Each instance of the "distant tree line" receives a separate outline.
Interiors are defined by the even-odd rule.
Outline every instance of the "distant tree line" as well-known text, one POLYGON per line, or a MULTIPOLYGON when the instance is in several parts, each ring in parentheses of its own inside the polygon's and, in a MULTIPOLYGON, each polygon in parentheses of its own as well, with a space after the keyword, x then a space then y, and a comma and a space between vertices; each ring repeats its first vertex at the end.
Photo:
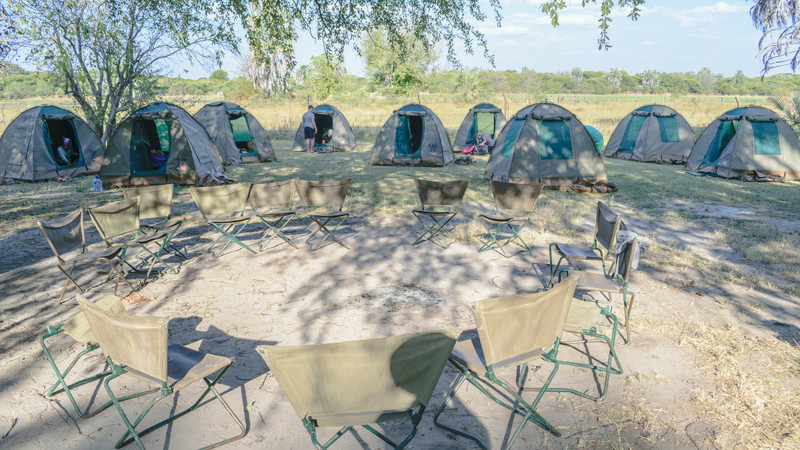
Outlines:
MULTIPOLYGON (((616 68, 607 71, 584 71, 578 67, 560 73, 542 73, 526 68, 519 71, 465 70, 441 70, 434 67, 432 60, 409 59, 416 63, 403 67, 393 65, 390 58, 373 56, 368 65, 367 76, 350 75, 341 65, 324 55, 312 58, 309 64, 298 67, 289 78, 285 91, 276 95, 299 97, 309 96, 317 101, 333 96, 346 97, 409 95, 419 92, 474 98, 501 93, 524 93, 536 98, 559 94, 590 95, 637 93, 669 93, 675 95, 695 94, 788 96, 800 90, 800 75, 780 74, 767 77, 747 77, 740 71, 728 77, 705 68, 697 72, 669 73, 650 70, 635 75, 616 68)), ((246 101, 261 94, 251 82, 241 77, 231 78, 224 70, 217 70, 208 77, 195 80, 171 77, 156 77, 154 89, 162 96, 188 97, 213 95, 221 92, 227 99, 246 101)), ((0 99, 15 99, 64 95, 63 91, 48 73, 27 71, 13 64, 7 64, 0 75, 0 99)))

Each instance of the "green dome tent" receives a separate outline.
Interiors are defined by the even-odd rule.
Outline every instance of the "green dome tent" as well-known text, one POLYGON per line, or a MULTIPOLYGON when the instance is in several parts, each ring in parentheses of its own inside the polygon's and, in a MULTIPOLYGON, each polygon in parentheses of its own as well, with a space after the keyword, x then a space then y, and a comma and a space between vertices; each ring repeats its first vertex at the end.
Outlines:
POLYGON ((607 157, 646 162, 657 162, 662 161, 678 163, 685 163, 694 143, 694 133, 688 122, 675 110, 666 106, 658 105, 647 105, 636 109, 627 115, 617 126, 609 139, 603 155, 607 157))
POLYGON ((782 177, 788 180, 800 180, 800 143, 792 128, 774 112, 768 109, 759 107, 741 107, 729 111, 719 117, 706 128, 696 142, 687 161, 686 170, 710 174, 727 178, 738 177, 747 174, 756 176, 743 179, 758 179, 770 175, 782 177))
POLYGON ((370 160, 370 165, 386 165, 407 164, 423 166, 443 166, 454 160, 453 153, 449 138, 440 120, 430 109, 418 104, 410 104, 396 110, 386 122, 377 136, 370 160))
POLYGON ((217 183, 224 179, 222 161, 214 143, 200 123, 187 112, 178 106, 165 103, 154 103, 132 113, 121 123, 109 143, 99 175, 105 184, 123 185, 137 185, 160 184, 171 182, 202 185, 217 183), (161 159, 151 156, 154 152, 159 155, 161 159))
POLYGON ((475 137, 478 132, 488 135, 495 139, 506 123, 506 118, 502 111, 494 105, 488 103, 484 103, 473 106, 469 111, 463 120, 457 132, 453 145, 453 152, 461 152, 468 146, 475 145, 475 137))
POLYGON ((46 180, 66 176, 72 177, 95 173, 100 169, 103 152, 103 148, 97 136, 82 119, 69 111, 55 106, 38 106, 24 111, 10 123, 0 138, 0 178, 6 178, 31 181, 46 180), (55 153, 65 137, 71 140, 73 150, 68 161, 58 161, 55 153))
POLYGON ((596 148, 598 153, 602 153, 603 146, 604 142, 604 138, 601 132, 592 126, 588 125, 584 125, 591 138, 596 148))
MULTIPOLYGON (((314 148, 327 148, 336 151, 351 151, 356 145, 354 134, 350 125, 346 118, 338 109, 331 105, 323 104, 315 107, 313 110, 317 127, 314 143, 314 148), (332 132, 331 138, 329 143, 323 143, 322 139, 329 131, 332 132)), ((302 124, 297 130, 294 141, 293 151, 299 152, 307 150, 302 124)))
POLYGON ((499 134, 485 172, 485 179, 515 183, 540 183, 551 189, 565 189, 577 180, 585 180, 589 182, 607 181, 604 165, 587 130, 573 114, 560 106, 549 103, 540 103, 526 107, 514 115, 499 134))
POLYGON ((213 140, 219 152, 224 164, 236 164, 265 161, 274 161, 275 157, 271 143, 264 129, 254 116, 238 105, 231 102, 219 101, 206 104, 193 116, 206 130, 213 140))

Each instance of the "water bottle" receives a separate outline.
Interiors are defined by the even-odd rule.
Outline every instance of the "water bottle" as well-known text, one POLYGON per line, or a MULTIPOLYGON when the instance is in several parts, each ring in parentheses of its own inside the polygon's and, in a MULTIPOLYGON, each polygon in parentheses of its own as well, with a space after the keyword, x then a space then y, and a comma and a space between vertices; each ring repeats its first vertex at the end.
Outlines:
POLYGON ((92 188, 93 192, 101 192, 102 190, 102 182, 99 176, 97 174, 92 182, 92 188))

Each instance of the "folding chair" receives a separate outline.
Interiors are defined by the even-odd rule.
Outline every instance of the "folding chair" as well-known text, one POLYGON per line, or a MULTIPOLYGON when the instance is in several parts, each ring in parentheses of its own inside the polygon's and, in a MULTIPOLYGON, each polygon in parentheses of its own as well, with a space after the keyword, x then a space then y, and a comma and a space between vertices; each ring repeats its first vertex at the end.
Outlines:
POLYGON ((479 216, 487 231, 488 237, 479 251, 498 250, 505 258, 510 256, 505 249, 507 245, 515 241, 519 241, 520 245, 526 249, 531 250, 519 234, 529 220, 532 212, 542 191, 542 184, 517 184, 495 181, 490 181, 496 205, 496 214, 483 214, 479 216), (502 214, 502 210, 517 212, 524 212, 525 219, 516 230, 511 223, 517 218, 512 215, 502 214))
POLYGON ((246 434, 244 426, 214 387, 236 359, 202 353, 177 344, 167 345, 168 320, 164 318, 117 315, 109 313, 84 298, 79 297, 78 301, 90 325, 91 332, 96 338, 112 372, 104 381, 105 388, 128 430, 115 445, 117 449, 133 441, 143 449, 141 437, 196 409, 211 391, 242 431, 238 436, 220 441, 207 447, 214 447, 240 439, 246 434), (157 387, 158 393, 133 422, 120 407, 121 398, 116 397, 111 387, 111 381, 126 374, 157 387), (135 429, 157 402, 202 379, 207 387, 197 400, 187 409, 142 431, 135 429), (218 372, 217 376, 210 380, 210 376, 218 372))
POLYGON ((441 182, 418 179, 414 179, 421 204, 421 209, 415 209, 411 211, 419 222, 423 225, 424 231, 411 246, 427 241, 430 241, 443 248, 445 248, 434 239, 439 235, 444 235, 454 240, 453 236, 445 227, 458 212, 448 208, 442 209, 438 208, 460 205, 468 186, 469 180, 461 180, 441 182))
POLYGON ((218 258, 231 242, 253 253, 257 253, 239 240, 238 236, 252 219, 253 215, 245 212, 251 184, 247 183, 239 183, 235 184, 203 187, 191 187, 190 192, 205 222, 220 232, 220 236, 213 242, 209 249, 212 255, 218 258), (212 249, 223 236, 229 238, 219 252, 215 255, 212 249), (236 225, 240 225, 239 230, 235 230, 236 225), (231 233, 232 228, 235 232, 231 233))
POLYGON ((87 292, 78 285, 73 276, 73 272, 77 265, 92 262, 99 262, 107 264, 110 268, 109 276, 116 274, 114 291, 116 295, 120 278, 124 280, 133 292, 134 288, 122 273, 111 261, 118 260, 123 249, 118 247, 103 248, 89 251, 86 247, 84 219, 82 209, 77 209, 63 218, 50 221, 41 221, 37 223, 49 245, 53 251, 57 260, 57 266, 67 277, 58 300, 61 305, 67 287, 70 282, 81 292, 87 292), (69 269, 65 270, 68 265, 69 269))
POLYGON ((160 257, 161 251, 167 246, 172 235, 166 231, 159 231, 142 235, 140 230, 139 211, 139 198, 131 200, 124 200, 113 202, 94 208, 87 208, 88 214, 101 237, 109 247, 122 247, 121 260, 134 270, 138 270, 126 260, 126 254, 129 248, 138 247, 150 255, 151 261, 144 280, 146 282, 153 268, 156 261, 164 265, 169 273, 178 273, 160 257), (147 247, 152 243, 159 247, 154 251, 147 247))
POLYGON ((170 234, 166 250, 175 252, 185 259, 189 259, 180 250, 173 246, 170 242, 183 224, 183 218, 172 218, 172 208, 174 184, 169 183, 160 185, 134 187, 122 190, 125 200, 139 199, 139 210, 140 228, 143 233, 155 233, 161 231, 165 231, 170 234))
POLYGON ((248 202, 255 211, 255 216, 266 225, 267 229, 259 240, 259 252, 267 247, 276 236, 295 248, 297 247, 288 236, 284 235, 283 230, 295 216, 297 212, 292 208, 296 189, 293 179, 265 184, 252 184, 249 195, 248 202))
POLYGON ((330 237, 349 250, 351 248, 335 236, 335 232, 350 215, 342 210, 352 179, 343 180, 325 181, 317 181, 295 180, 295 184, 301 203, 307 214, 317 227, 307 239, 308 243, 318 231, 323 231, 323 236, 319 241, 311 245, 312 251, 320 247, 325 240, 330 237), (330 221, 335 225, 331 228, 327 226, 330 221))
POLYGON ((607 269, 605 264, 614 258, 610 252, 615 246, 617 233, 620 229, 621 219, 619 215, 603 203, 598 201, 593 243, 590 248, 585 248, 563 243, 550 243, 549 248, 549 258, 551 273, 549 285, 553 285, 553 280, 561 264, 564 259, 571 260, 601 261, 604 274, 612 268, 607 269), (553 266, 554 249, 559 256, 558 262, 553 266))
MULTIPOLYGON (((110 374, 111 370, 107 369, 88 377, 68 384, 66 378, 77 363, 83 356, 99 348, 96 340, 90 329, 88 321, 83 313, 79 313, 65 322, 56 326, 47 326, 45 335, 40 338, 40 343, 44 353, 56 375, 58 381, 47 391, 46 396, 51 397, 61 393, 65 393, 76 412, 82 418, 90 418, 114 404, 111 400, 91 411, 82 412, 72 394, 71 389, 99 380, 110 374), (66 334, 77 342, 87 345, 84 349, 76 355, 64 371, 59 369, 46 344, 46 340, 62 333, 66 334)), ((115 296, 108 296, 96 301, 97 307, 112 314, 121 315, 128 315, 119 298, 115 296)), ((120 401, 141 396, 154 391, 147 391, 132 396, 122 397, 120 401)))
POLYGON ((460 377, 433 418, 437 426, 474 441, 483 449, 487 448, 478 437, 439 422, 440 415, 466 380, 495 402, 522 417, 522 421, 512 436, 506 448, 511 448, 528 422, 532 422, 552 434, 560 437, 560 432, 535 410, 537 406, 553 379, 559 367, 557 359, 561 338, 578 278, 570 276, 563 282, 545 292, 485 300, 478 303, 474 312, 478 337, 457 342, 448 361, 460 372, 460 377), (525 400, 519 391, 496 375, 495 368, 512 365, 519 366, 541 357, 554 363, 554 367, 536 397, 531 401, 525 400), (491 393, 499 385, 511 400, 499 398, 491 393))
MULTIPOLYGON (((595 291, 609 294, 609 300, 611 300, 611 294, 617 293, 622 294, 625 319, 625 323, 621 326, 626 330, 626 342, 630 341, 630 330, 629 321, 636 294, 629 289, 629 283, 632 272, 633 259, 635 254, 635 250, 638 243, 638 238, 634 238, 631 242, 624 246, 619 254, 613 255, 616 260, 613 267, 613 273, 608 274, 580 271, 581 280, 578 285, 578 290, 595 291)), ((563 273, 567 270, 562 270, 559 274, 559 279, 563 273)), ((620 226, 624 227, 624 223, 620 226)))
POLYGON ((395 449, 403 448, 415 435, 423 414, 455 343, 459 330, 442 330, 435 332, 424 332, 384 338, 326 344, 287 347, 260 346, 256 349, 262 355, 304 426, 316 448, 326 449, 351 428, 360 425, 395 449), (412 430, 398 445, 369 424, 378 423, 410 417, 412 430), (319 442, 316 432, 317 427, 342 427, 324 443, 319 442))

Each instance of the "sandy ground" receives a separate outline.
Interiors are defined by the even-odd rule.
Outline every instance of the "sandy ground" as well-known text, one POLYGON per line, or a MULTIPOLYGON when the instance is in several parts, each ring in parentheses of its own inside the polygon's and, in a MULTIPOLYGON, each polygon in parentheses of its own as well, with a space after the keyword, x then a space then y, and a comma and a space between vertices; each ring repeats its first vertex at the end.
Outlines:
MULTIPOLYGON (((376 337, 451 327, 468 329, 474 326, 469 304, 482 299, 541 290, 549 274, 546 242, 529 242, 532 249, 507 259, 493 252, 478 253, 476 244, 454 243, 444 250, 429 243, 411 246, 419 230, 410 214, 399 219, 353 217, 342 233, 350 251, 333 242, 312 253, 305 242, 306 229, 300 223, 289 231, 301 249, 274 242, 271 248, 254 255, 233 246, 217 259, 206 252, 214 235, 198 222, 189 223, 175 240, 191 257, 185 261, 172 257, 167 261, 180 267, 179 273, 158 275, 126 301, 132 315, 156 315, 169 318, 170 341, 199 350, 238 358, 221 382, 223 396, 247 427, 247 436, 229 447, 312 448, 307 434, 255 346, 309 344, 376 337)), ((708 383, 692 366, 688 350, 670 338, 648 331, 639 317, 657 317, 663 321, 682 313, 707 315, 710 323, 742 322, 753 327, 754 333, 774 333, 769 322, 796 323, 798 306, 775 294, 745 290, 739 286, 711 287, 703 294, 668 289, 659 277, 639 270, 632 281, 637 298, 631 343, 616 346, 626 373, 612 377, 609 396, 599 403, 566 394, 546 394, 539 411, 563 433, 559 439, 530 424, 523 431, 517 448, 620 447, 713 448, 718 429, 713 418, 703 417, 690 402, 692 391, 708 383), (738 309, 720 308, 712 296, 748 295, 763 299, 767 307, 745 317, 738 309)), ((55 379, 37 341, 47 324, 57 324, 79 311, 77 306, 56 306, 63 276, 53 265, 53 258, 38 229, 0 237, 0 251, 3 256, 0 277, 0 368, 0 448, 110 448, 125 428, 113 408, 87 420, 78 418, 64 395, 49 398, 44 395, 55 379)), ((150 448, 195 448, 239 432, 217 402, 206 402, 201 409, 143 438, 150 448)), ((520 421, 482 396, 474 387, 462 389, 443 418, 483 438, 491 448, 501 448, 520 421)), ((433 415, 456 378, 456 371, 447 366, 410 448, 473 448, 472 443, 433 426, 433 415)), ((603 380, 588 370, 561 368, 554 383, 594 393, 603 380)), ((194 386, 158 405, 146 422, 151 423, 189 404, 200 389, 194 386)), ((703 225, 699 222, 696 230, 666 231, 661 236, 703 254, 703 225)), ((385 444, 360 428, 341 437, 337 448, 385 448, 385 444)), ((74 390, 80 405, 98 404, 108 399, 101 385, 90 384, 74 390)), ((82 346, 68 338, 52 340, 54 358, 63 366, 82 346)), ((99 351, 76 366, 79 373, 103 368, 99 351)), ((383 427, 391 437, 400 437, 410 424, 401 421, 383 427)), ((550 365, 535 364, 530 385, 546 376, 550 365)), ((140 382, 127 378, 116 385, 125 391, 143 387, 140 382)), ((107 282, 91 291, 92 299, 107 294, 114 286, 107 282)), ((136 415, 145 400, 125 402, 125 409, 136 415)), ((252 243, 261 233, 255 228, 243 238, 252 243)), ((499 371, 506 380, 514 380, 514 368, 499 371)), ((562 355, 580 359, 580 352, 565 348, 562 355)), ((584 226, 588 240, 592 224, 588 217, 584 226)), ((326 439, 334 430, 322 429, 319 434, 326 439)), ((83 280, 99 274, 89 270, 83 280)), ((601 346, 591 348, 602 356, 601 346)), ((74 287, 67 292, 74 299, 74 287)))

